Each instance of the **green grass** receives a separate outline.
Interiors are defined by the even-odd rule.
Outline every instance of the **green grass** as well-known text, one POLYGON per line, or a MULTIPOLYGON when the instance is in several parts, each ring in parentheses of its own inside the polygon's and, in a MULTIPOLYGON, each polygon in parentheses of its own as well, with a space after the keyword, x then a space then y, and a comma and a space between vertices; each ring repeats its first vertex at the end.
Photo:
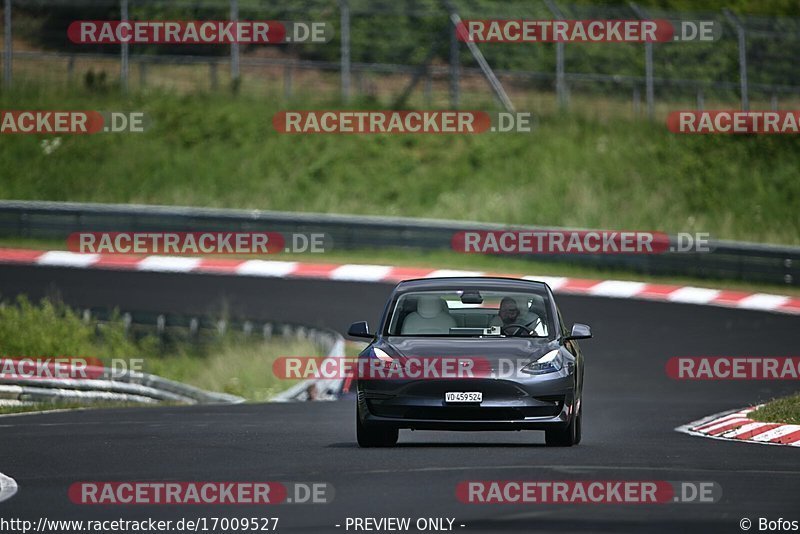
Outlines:
POLYGON ((270 120, 277 109, 275 99, 244 95, 234 98, 227 94, 168 95, 155 92, 122 97, 112 93, 56 92, 33 86, 22 91, 0 95, 0 108, 140 110, 149 114, 154 126, 146 133, 62 137, 62 145, 48 156, 39 144, 48 136, 6 135, 0 145, 0 198, 162 204, 442 218, 522 224, 665 231, 710 232, 713 237, 800 245, 800 182, 797 178, 800 156, 797 136, 678 136, 667 132, 663 124, 619 119, 587 119, 569 115, 544 116, 534 134, 368 136, 348 135, 282 135, 274 132, 270 120))
POLYGON ((168 358, 153 359, 148 367, 149 372, 187 383, 206 390, 225 392, 243 397, 249 401, 258 402, 268 401, 274 396, 298 381, 277 378, 273 373, 272 364, 280 356, 298 356, 303 357, 322 356, 312 344, 307 342, 276 338, 268 342, 264 341, 243 343, 227 341, 219 344, 204 357, 199 359, 190 353, 168 358))
MULTIPOLYGON (((193 385, 202 389, 239 395, 250 401, 267 401, 275 394, 291 386, 295 382, 278 379, 272 372, 272 362, 280 356, 316 356, 319 351, 311 342, 278 338, 269 340, 245 338, 236 334, 228 334, 205 344, 173 343, 165 346, 152 337, 134 339, 126 335, 122 321, 116 318, 98 327, 93 323, 84 322, 76 313, 62 304, 45 300, 34 304, 23 296, 0 307, 0 358, 70 357, 98 358, 107 365, 114 359, 125 359, 128 365, 134 360, 141 360, 142 366, 136 369, 193 385)), ((18 407, 5 407, 15 412, 18 407)))
POLYGON ((800 424, 800 394, 774 400, 766 404, 757 410, 748 414, 749 418, 757 421, 779 423, 800 424))
POLYGON ((158 343, 154 338, 148 337, 135 341, 126 336, 123 322, 117 317, 98 328, 94 323, 85 323, 77 313, 59 302, 45 299, 37 303, 32 302, 23 295, 11 301, 3 301, 0 307, 0 357, 17 358, 56 357, 73 357, 96 358, 107 364, 116 358, 123 359, 146 358, 159 354, 158 343))

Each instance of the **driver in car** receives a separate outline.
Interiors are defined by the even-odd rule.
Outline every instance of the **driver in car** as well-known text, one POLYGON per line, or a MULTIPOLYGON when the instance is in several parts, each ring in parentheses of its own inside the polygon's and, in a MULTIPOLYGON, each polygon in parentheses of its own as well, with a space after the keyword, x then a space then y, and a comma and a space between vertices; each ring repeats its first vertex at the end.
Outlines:
POLYGON ((502 322, 502 326, 518 323, 517 322, 520 315, 520 311, 516 302, 512 297, 504 297, 501 301, 499 309, 498 316, 502 322))
POLYGON ((508 296, 502 299, 498 313, 490 322, 490 327, 498 326, 502 329, 509 325, 514 324, 522 325, 528 330, 531 335, 542 336, 546 335, 546 330, 541 320, 537 314, 529 310, 520 309, 520 302, 512 297, 508 296))

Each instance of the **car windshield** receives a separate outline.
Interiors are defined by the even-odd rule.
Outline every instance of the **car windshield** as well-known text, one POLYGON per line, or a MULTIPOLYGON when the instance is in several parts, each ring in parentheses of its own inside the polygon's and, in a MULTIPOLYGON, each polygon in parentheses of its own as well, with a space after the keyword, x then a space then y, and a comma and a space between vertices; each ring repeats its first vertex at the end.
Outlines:
POLYGON ((553 329, 549 300, 544 290, 537 292, 490 290, 469 288, 461 290, 444 290, 409 292, 401 294, 394 303, 388 323, 387 334, 397 336, 433 336, 478 337, 492 336, 549 337, 553 329))

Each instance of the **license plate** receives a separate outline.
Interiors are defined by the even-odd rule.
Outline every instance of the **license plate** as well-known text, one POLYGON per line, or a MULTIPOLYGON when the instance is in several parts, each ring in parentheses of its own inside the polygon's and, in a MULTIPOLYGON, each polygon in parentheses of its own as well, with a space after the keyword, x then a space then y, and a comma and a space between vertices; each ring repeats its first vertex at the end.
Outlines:
POLYGON ((482 392, 445 392, 445 401, 449 403, 478 403, 482 402, 482 392))

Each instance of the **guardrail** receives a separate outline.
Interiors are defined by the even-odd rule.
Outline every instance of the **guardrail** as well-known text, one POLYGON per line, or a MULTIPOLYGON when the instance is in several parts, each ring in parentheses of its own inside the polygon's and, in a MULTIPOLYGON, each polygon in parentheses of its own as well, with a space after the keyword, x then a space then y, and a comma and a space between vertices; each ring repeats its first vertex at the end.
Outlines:
MULTIPOLYGON (((373 249, 450 250, 453 233, 466 230, 565 230, 561 228, 526 227, 447 220, 354 216, 250 210, 212 209, 206 208, 29 201, 0 201, 0 237, 66 239, 70 233, 84 231, 112 231, 151 232, 208 230, 213 231, 260 231, 308 233, 318 232, 327 234, 326 244, 336 249, 373 249)), ((800 247, 793 247, 729 241, 710 241, 710 252, 669 252, 661 254, 565 255, 516 255, 530 259, 606 269, 618 269, 648 274, 689 276, 699 278, 737 280, 784 285, 798 285, 800 281, 800 247)))
MULTIPOLYGON (((170 402, 185 404, 235 404, 245 402, 245 398, 225 393, 213 392, 151 374, 106 368, 93 369, 92 378, 70 378, 30 377, 0 374, 0 406, 20 406, 51 402, 67 402, 91 404, 98 402, 117 402, 147 404, 170 402)), ((215 319, 208 317, 192 317, 175 314, 160 314, 149 312, 124 312, 119 314, 128 332, 147 330, 154 333, 163 343, 179 338, 187 340, 201 341, 205 335, 219 336, 229 332, 237 332, 247 337, 258 336, 268 340, 274 337, 305 339, 316 345, 326 357, 344 357, 344 338, 336 332, 302 325, 246 320, 215 319)), ((305 380, 274 396, 271 400, 277 402, 316 400, 335 400, 341 392, 342 380, 305 380)), ((83 309, 82 314, 85 321, 103 322, 112 317, 113 313, 103 309, 83 309)))
POLYGON ((166 379, 156 375, 127 371, 123 373, 103 367, 101 376, 87 379, 27 377, 0 375, 0 397, 9 400, 17 400, 23 403, 38 402, 72 401, 81 403, 104 402, 122 402, 146 404, 161 402, 172 402, 184 404, 231 404, 242 403, 246 399, 233 395, 207 391, 182 383, 166 379))
MULTIPOLYGON (((310 379, 304 380, 270 399, 274 402, 285 402, 301 400, 334 400, 338 398, 341 393, 344 380, 340 378, 333 378, 329 379, 310 379)), ((326 351, 326 359, 345 358, 345 348, 344 338, 337 334, 335 340, 326 351)))

